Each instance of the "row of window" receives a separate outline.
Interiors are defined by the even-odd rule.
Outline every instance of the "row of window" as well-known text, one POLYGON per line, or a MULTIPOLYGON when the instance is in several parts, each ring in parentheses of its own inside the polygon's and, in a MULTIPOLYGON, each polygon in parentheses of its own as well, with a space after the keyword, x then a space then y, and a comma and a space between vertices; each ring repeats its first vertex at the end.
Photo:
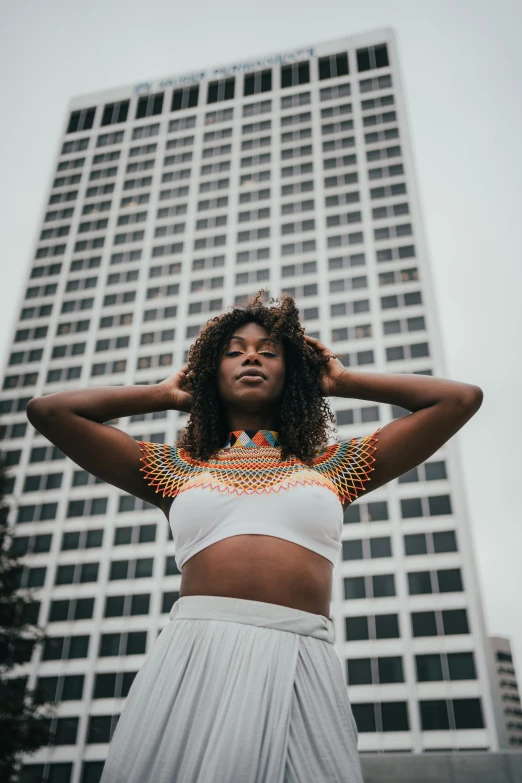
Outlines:
MULTIPOLYGON (((359 72, 385 67, 389 65, 386 43, 357 50, 357 67, 359 72)), ((296 86, 310 82, 310 61, 303 61, 296 63, 280 66, 280 85, 282 89, 296 86)), ((347 75, 349 71, 347 51, 336 55, 331 55, 318 59, 318 79, 322 80, 347 75)), ((270 91, 272 87, 272 68, 254 73, 245 74, 243 78, 243 95, 247 96, 270 91)), ((210 82, 207 87, 207 104, 230 100, 235 97, 235 76, 210 82)), ((199 83, 192 86, 173 90, 171 100, 170 111, 178 111, 197 106, 199 101, 199 83)), ((165 92, 138 97, 135 119, 140 119, 162 113, 165 92)), ((94 126, 96 106, 71 112, 66 134, 89 130, 94 126)), ((104 126, 127 121, 130 104, 130 99, 105 105, 100 124, 104 126)))
MULTIPOLYGON (((371 188, 370 193, 372 199, 400 195, 406 193, 406 187, 404 183, 397 183, 385 187, 371 188)), ((294 193, 312 191, 315 183, 311 180, 289 185, 283 185, 281 189, 281 196, 290 195, 294 193)), ((325 203, 327 207, 342 203, 347 203, 359 200, 359 193, 355 191, 344 195, 327 196, 325 203)), ((326 188, 342 184, 355 184, 358 180, 357 172, 344 175, 344 178, 330 177, 325 179, 326 188)), ((188 195, 188 186, 184 186, 160 191, 159 200, 164 200, 188 195)), ((65 245, 41 247, 37 249, 36 258, 43 258, 52 255, 61 255, 65 250, 65 245)), ((248 191, 239 195, 239 202, 243 203, 269 197, 269 190, 265 189, 257 192, 248 191)), ((197 210, 223 207, 229 198, 224 196, 215 199, 199 201, 197 210)), ((254 181, 260 181, 270 179, 270 171, 262 171, 240 177, 240 184, 250 184, 254 181)), ((228 188, 229 179, 213 181, 200 183, 200 192, 210 189, 228 188)), ((148 192, 132 197, 127 197, 122 200, 122 206, 127 205, 134 206, 139 203, 147 203, 149 196, 148 192)), ((47 269, 47 274, 56 274, 59 270, 58 265, 53 264, 45 268, 40 266, 41 270, 47 269)), ((182 204, 174 209, 174 214, 184 214, 186 210, 186 204, 182 204)), ((311 164, 302 164, 298 173, 305 173, 312 170, 311 164)), ((170 216, 170 212, 166 210, 159 210, 158 217, 170 216)), ((151 185, 152 179, 148 177, 148 182, 140 182, 140 186, 151 185)), ((190 176, 190 170, 183 170, 183 177, 190 176)), ((116 263, 118 259, 113 256, 110 263, 116 263)), ((383 217, 382 212, 374 216, 383 217)), ((94 205, 90 205, 85 209, 89 209, 94 205)), ((293 169, 287 173, 293 174, 293 169)), ((380 170, 376 170, 379 177, 380 170)), ((134 180, 132 186, 137 185, 134 180)))
MULTIPOLYGON (((451 500, 449 495, 434 496, 400 499, 402 520, 430 516, 448 515, 452 513, 451 500)), ((387 539, 365 539, 364 548, 362 540, 344 541, 343 559, 359 559, 365 557, 391 556, 391 542, 387 539)), ((387 502, 383 501, 364 504, 350 504, 344 515, 344 524, 359 523, 363 518, 361 510, 369 521, 379 521, 388 518, 387 502)), ((92 516, 106 513, 108 497, 101 497, 70 501, 67 508, 66 518, 78 516, 92 516)), ((429 541, 434 553, 458 550, 449 548, 457 544, 449 534, 441 534, 429 541)), ((17 522, 21 523, 41 520, 37 510, 40 506, 23 504, 18 507, 17 522)), ((405 550, 407 554, 425 554, 423 548, 428 546, 427 540, 420 537, 405 540, 405 550)), ((138 501, 132 495, 120 497, 119 510, 131 510, 130 506, 138 501)), ((26 481, 34 478, 41 489, 48 479, 44 476, 26 477, 26 481)), ((163 442, 165 433, 156 433, 156 440, 148 442, 163 442)), ((46 474, 53 477, 52 482, 61 482, 61 474, 46 474)), ((146 504, 144 508, 156 508, 150 504, 146 504)), ((57 504, 44 504, 49 507, 57 504)))
MULTIPOLYGON (((378 279, 380 286, 419 280, 418 269, 414 267, 380 273, 378 279)), ((329 270, 352 266, 365 265, 364 252, 333 258, 328 260, 329 270)), ((317 262, 312 261, 301 264, 282 265, 281 272, 283 277, 299 274, 311 274, 317 272, 317 262)), ((149 278, 181 273, 181 262, 152 266, 149 271, 149 278)), ((96 287, 98 277, 88 277, 68 280, 65 291, 81 290, 96 287)), ((136 281, 140 271, 136 269, 123 273, 112 273, 107 276, 107 285, 136 281)), ((15 341, 46 336, 47 331, 46 326, 35 329, 18 331, 15 337, 15 341)), ((209 280, 191 281, 191 291, 201 290, 205 287, 210 288, 223 287, 224 277, 212 279, 212 286, 209 280)), ((305 221, 299 224, 284 224, 282 233, 293 233, 296 228, 306 230, 308 222, 313 225, 313 221, 305 221)), ((415 251, 413 245, 399 248, 401 252, 398 258, 414 257, 415 251)), ((330 292, 345 290, 345 283, 330 281, 330 292)), ((211 261, 213 266, 224 266, 225 256, 215 256, 206 260, 211 261)), ((147 289, 147 298, 155 298, 164 291, 158 287, 147 289)), ((193 259, 193 269, 203 268, 204 259, 193 259)), ((114 295, 106 295, 103 305, 114 304, 114 295)), ((44 289, 28 289, 28 291, 37 291, 39 295, 44 295, 44 289)), ((168 295, 177 293, 177 288, 167 289, 168 295)), ((74 305, 63 303, 62 308, 69 308, 74 305)), ((126 292, 127 296, 135 296, 135 292, 126 292)), ((385 250, 386 256, 391 251, 385 250)), ((356 287, 363 287, 362 282, 356 287)))
MULTIPOLYGON (((392 86, 392 78, 390 74, 385 74, 372 78, 359 80, 359 89, 361 93, 373 92, 388 89, 392 86)), ((98 134, 96 145, 98 148, 121 144, 124 139, 124 130, 98 134)), ((187 130, 196 127, 196 116, 189 116, 169 121, 168 132, 187 130)), ((61 154, 69 154, 87 149, 89 142, 89 137, 64 142, 62 147, 61 154)), ((159 133, 159 123, 151 125, 141 126, 133 129, 132 136, 133 140, 153 137, 159 133)), ((232 119, 232 109, 226 109, 218 112, 208 112, 205 116, 205 125, 218 123, 232 119)), ((268 128, 262 123, 255 123, 250 126, 245 126, 244 132, 256 132, 268 128)), ((78 117, 78 131, 82 122, 88 125, 91 117, 84 113, 83 117, 78 117)), ((225 137, 220 135, 221 131, 214 131, 215 136, 205 140, 225 137)), ((339 76, 343 75, 333 66, 332 74, 339 76)), ((190 93, 185 93, 184 100, 188 101, 190 93)), ((92 126, 92 122, 89 128, 85 127, 88 131, 92 126)), ((257 113, 254 108, 253 113, 257 113)))
MULTIPOLYGON (((429 356, 428 343, 386 347, 386 361, 392 361, 429 356)), ((332 342, 373 337, 371 325, 337 328, 331 331, 332 342)), ((47 383, 79 378, 81 374, 81 366, 48 370, 46 378, 47 383)), ((154 366, 171 366, 173 362, 173 353, 137 358, 136 370, 154 366)), ((10 355, 9 366, 41 361, 43 349, 35 349, 25 352, 15 352, 10 355)), ((92 376, 125 371, 127 362, 123 359, 112 362, 94 364, 91 369, 92 376)), ((203 302, 190 303, 188 309, 188 315, 221 310, 224 301, 220 298, 203 302)), ((52 359, 68 356, 81 355, 85 352, 86 342, 54 347, 52 354, 52 359)), ((95 352, 125 348, 129 346, 130 336, 121 336, 116 338, 97 341, 95 352)), ((269 280, 268 270, 259 270, 255 273, 243 273, 236 275, 241 283, 269 280)), ((424 329, 424 318, 407 319, 405 331, 424 329)), ((142 344, 173 339, 158 336, 175 330, 168 329, 157 333, 158 337, 151 339, 150 333, 142 335, 142 344)), ((384 323, 385 333, 403 331, 400 321, 384 323)), ((306 308, 303 320, 316 320, 319 316, 319 308, 306 308)), ((20 376, 8 376, 4 384, 4 388, 11 388, 20 385, 20 376)), ((304 286, 299 296, 317 295, 316 286, 304 286)), ((198 335, 201 327, 192 325, 186 328, 186 338, 198 335)), ((333 305, 331 309, 343 307, 343 314, 349 312, 347 305, 333 305)), ((346 417, 337 423, 352 423, 348 411, 346 417)), ((19 437, 18 433, 10 437, 19 437)))
MULTIPOLYGON (((412 346, 400 346, 387 350, 387 361, 393 361, 401 359, 425 357, 430 355, 426 343, 412 346)), ((361 366, 375 363, 374 350, 366 350, 350 353, 345 353, 339 356, 344 366, 361 366)), ((2 389, 13 389, 24 387, 35 386, 38 379, 38 373, 28 373, 24 374, 5 376, 2 389)), ((67 380, 75 380, 81 377, 82 366, 74 366, 50 371, 49 370, 46 382, 61 382, 67 380)), ((97 365, 91 375, 101 375, 119 373, 126 371, 126 360, 117 360, 105 364, 103 369, 97 365)), ((187 327, 185 335, 187 339, 196 338, 200 333, 203 326, 196 324, 187 327)), ((238 305, 245 304, 249 296, 245 294, 236 296, 234 303, 238 305)), ((312 337, 320 338, 319 330, 306 332, 312 337)), ((149 366, 159 366, 159 360, 154 356, 149 366)), ((430 369, 417 371, 421 374, 431 375, 433 371, 430 369)), ((12 435, 8 426, 6 437, 20 437, 19 434, 12 435)), ((188 349, 184 354, 184 361, 188 360, 188 349)), ((210 313, 210 302, 207 309, 210 313)))
MULTIPOLYGON (((450 669, 449 657, 444 654, 418 655, 417 676, 419 681, 437 681, 447 679, 471 679, 470 675, 475 673, 473 662, 462 658, 453 658, 450 669)), ((399 636, 397 615, 377 615, 367 618, 345 618, 346 628, 346 641, 395 638, 399 636), (368 635, 367 626, 362 622, 357 626, 354 621, 368 621, 373 635, 368 635)), ((147 631, 101 633, 98 657, 129 655, 142 655, 146 653, 147 631)), ((42 661, 67 659, 88 658, 90 636, 86 635, 48 637, 43 648, 42 661)), ((465 609, 453 609, 440 612, 444 619, 444 635, 469 634, 465 609)), ((119 616, 121 606, 126 607, 128 616, 133 605, 132 598, 138 599, 134 604, 138 615, 145 614, 141 611, 150 596, 113 596, 114 604, 106 603, 106 608, 117 613, 105 616, 119 616)), ((74 615, 81 619, 89 619, 92 615, 94 599, 80 598, 75 601, 80 607, 74 615)), ((365 674, 373 678, 375 669, 371 661, 370 666, 366 663, 351 663, 353 677, 364 680, 365 674)), ((20 644, 16 652, 18 663, 30 659, 31 647, 28 640, 20 639, 20 644)), ((163 594, 163 613, 169 612, 179 593, 174 591, 163 594)), ((66 601, 55 605, 58 616, 70 620, 72 616, 70 604, 66 601)), ((390 663, 381 670, 383 676, 397 676, 397 664, 390 663)), ((418 616, 433 613, 411 613, 413 636, 428 636, 424 633, 416 634, 418 616)), ((347 665, 347 677, 350 682, 350 669, 347 665)))
MULTIPOLYGON (((410 572, 406 574, 409 595, 414 595, 434 593, 463 592, 461 569, 457 568, 451 569, 441 569, 433 571, 410 572)), ((394 574, 378 574, 369 576, 346 577, 343 579, 344 595, 345 600, 356 600, 368 598, 378 598, 393 597, 397 595, 394 574)))

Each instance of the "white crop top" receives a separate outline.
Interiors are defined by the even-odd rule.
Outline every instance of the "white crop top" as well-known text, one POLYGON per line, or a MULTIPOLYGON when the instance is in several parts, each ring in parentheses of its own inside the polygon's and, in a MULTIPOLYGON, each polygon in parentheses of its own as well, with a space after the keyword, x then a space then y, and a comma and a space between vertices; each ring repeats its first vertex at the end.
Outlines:
POLYGON ((234 536, 248 534, 268 535, 295 543, 321 555, 335 565, 340 550, 343 521, 343 501, 354 501, 370 479, 379 429, 372 435, 333 444, 317 450, 312 466, 308 466, 295 457, 280 460, 281 450, 277 432, 268 430, 241 430, 229 433, 227 444, 212 458, 205 462, 194 460, 185 450, 175 446, 140 441, 142 468, 147 483, 163 494, 175 498, 170 507, 169 520, 174 542, 176 564, 181 572, 187 560, 200 551, 221 540, 234 536))

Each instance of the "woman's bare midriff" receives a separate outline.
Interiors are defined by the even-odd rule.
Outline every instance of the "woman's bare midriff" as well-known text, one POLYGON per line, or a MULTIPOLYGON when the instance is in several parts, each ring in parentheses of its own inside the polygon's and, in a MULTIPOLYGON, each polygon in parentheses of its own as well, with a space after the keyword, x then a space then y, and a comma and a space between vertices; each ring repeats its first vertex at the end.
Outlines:
POLYGON ((333 567, 330 561, 320 555, 294 543, 270 536, 246 534, 222 540, 195 554, 183 566, 180 597, 195 595, 208 595, 238 598, 277 604, 329 617, 333 567))

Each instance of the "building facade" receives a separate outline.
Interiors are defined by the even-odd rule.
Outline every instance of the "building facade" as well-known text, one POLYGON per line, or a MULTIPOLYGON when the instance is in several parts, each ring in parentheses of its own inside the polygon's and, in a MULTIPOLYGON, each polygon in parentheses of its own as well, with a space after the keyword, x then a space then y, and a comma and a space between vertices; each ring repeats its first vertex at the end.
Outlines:
POLYGON ((510 640, 504 637, 491 636, 490 639, 496 666, 497 683, 500 695, 509 748, 522 750, 522 710, 520 696, 511 648, 510 640))
MULTIPOLYGON (((180 586, 170 531, 160 511, 88 475, 31 428, 23 411, 29 398, 65 389, 99 385, 156 383, 183 366, 190 345, 208 319, 264 288, 266 300, 287 290, 295 296, 306 331, 332 347, 352 370, 446 376, 394 32, 388 28, 290 51, 75 98, 68 107, 16 322, 1 393, 4 447, 12 467, 16 550, 26 556, 22 584, 40 588, 39 622, 54 639, 22 667, 30 684, 59 703, 52 745, 27 760, 36 780, 98 781, 110 739, 132 680, 165 623, 180 586)), ((352 505, 345 514, 342 553, 334 571, 331 611, 336 641, 358 726, 360 751, 496 750, 503 745, 499 706, 492 689, 493 664, 483 620, 457 445, 454 438, 424 464, 352 505)), ((337 398, 332 400, 340 439, 366 434, 409 412, 389 405, 337 398)), ((186 420, 185 415, 171 411, 111 422, 137 439, 173 443, 186 420)))

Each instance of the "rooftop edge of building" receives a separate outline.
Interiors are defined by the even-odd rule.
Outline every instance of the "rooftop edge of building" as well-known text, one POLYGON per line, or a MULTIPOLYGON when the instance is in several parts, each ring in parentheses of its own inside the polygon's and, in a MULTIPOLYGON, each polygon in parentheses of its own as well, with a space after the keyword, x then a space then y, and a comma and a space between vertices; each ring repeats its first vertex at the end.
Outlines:
POLYGON ((387 26, 362 33, 306 44, 290 49, 274 51, 243 60, 212 65, 184 72, 155 77, 148 80, 84 94, 71 98, 67 106, 68 111, 87 107, 89 103, 96 102, 119 100, 132 97, 138 94, 145 94, 170 88, 188 86, 203 81, 223 78, 237 74, 252 72, 261 68, 295 62, 307 56, 319 57, 334 53, 336 48, 351 48, 355 46, 365 47, 377 44, 394 42, 396 38, 395 28, 387 26))

